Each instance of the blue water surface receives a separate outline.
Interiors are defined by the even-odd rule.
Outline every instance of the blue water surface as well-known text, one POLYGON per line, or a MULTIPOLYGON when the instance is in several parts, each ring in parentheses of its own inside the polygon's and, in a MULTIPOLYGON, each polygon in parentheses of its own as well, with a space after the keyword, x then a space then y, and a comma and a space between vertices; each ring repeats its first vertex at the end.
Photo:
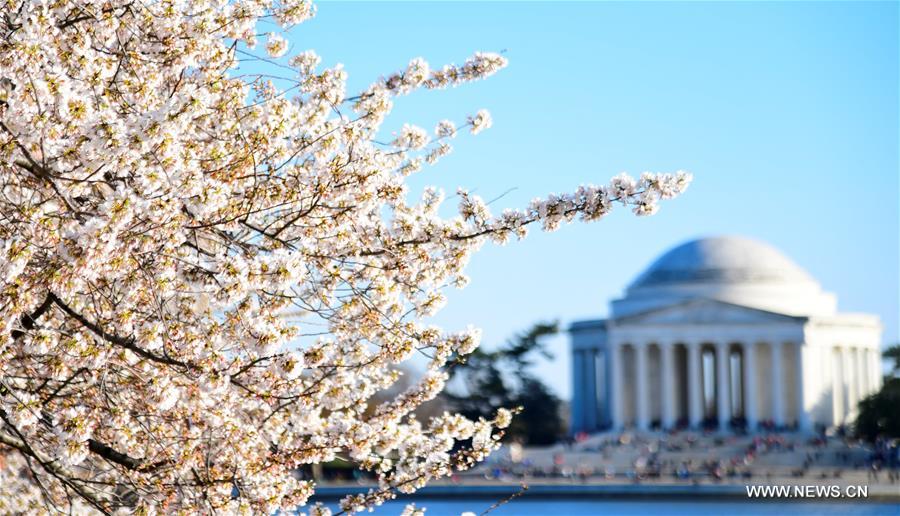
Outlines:
MULTIPOLYGON (((629 515, 654 515, 663 516, 686 515, 732 516, 749 515, 778 515, 787 516, 820 515, 900 515, 900 504, 854 501, 817 502, 751 501, 625 500, 561 500, 557 499, 539 500, 517 499, 490 511, 491 516, 540 515, 563 516, 577 516, 600 515, 606 516, 629 515)), ((496 501, 480 498, 470 500, 460 499, 449 500, 435 499, 416 500, 416 506, 427 508, 426 516, 457 516, 468 510, 478 515, 488 510, 496 501)), ((375 510, 375 514, 399 515, 408 502, 404 501, 393 501, 375 510)))

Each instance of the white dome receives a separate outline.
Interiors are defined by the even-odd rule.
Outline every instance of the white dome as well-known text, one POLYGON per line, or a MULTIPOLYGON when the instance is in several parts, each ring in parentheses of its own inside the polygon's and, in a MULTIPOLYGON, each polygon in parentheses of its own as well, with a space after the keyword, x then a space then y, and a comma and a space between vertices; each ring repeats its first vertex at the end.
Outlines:
POLYGON ((803 283, 814 282, 813 278, 805 271, 775 248, 765 243, 746 238, 729 236, 706 238, 690 241, 678 246, 667 252, 658 259, 632 283, 628 290, 672 284, 697 283, 803 283))
POLYGON ((628 287, 625 298, 612 302, 612 317, 628 315, 695 298, 707 298, 792 315, 824 315, 836 312, 835 296, 824 292, 812 276, 778 250, 768 244, 747 238, 727 236, 706 238, 689 241, 670 250, 658 259, 628 287))

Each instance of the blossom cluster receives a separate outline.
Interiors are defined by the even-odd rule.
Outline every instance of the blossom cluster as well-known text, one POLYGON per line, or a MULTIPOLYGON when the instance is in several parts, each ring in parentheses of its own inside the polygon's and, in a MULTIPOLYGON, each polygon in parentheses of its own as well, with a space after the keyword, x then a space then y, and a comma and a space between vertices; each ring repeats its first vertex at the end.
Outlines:
POLYGON ((21 512, 266 513, 304 506, 315 490, 313 482, 296 478, 298 468, 343 457, 377 477, 378 487, 342 501, 348 511, 374 506, 476 463, 495 449, 512 413, 500 410, 494 419, 473 421, 452 413, 421 421, 414 410, 443 390, 450 361, 475 350, 481 336, 476 328, 448 333, 425 322, 445 304, 444 288, 466 285, 465 266, 482 243, 523 236, 531 224, 550 230, 572 219, 597 220, 619 202, 642 216, 656 212, 658 201, 680 194, 691 180, 687 173, 619 176, 605 187, 585 187, 494 216, 480 198, 461 190, 458 215, 442 218, 443 192, 428 188, 417 202, 408 201, 407 177, 452 151, 447 142, 463 130, 476 134, 492 126, 487 110, 472 114, 459 126, 445 119, 432 132, 406 124, 392 140, 383 138, 382 125, 397 98, 419 88, 436 89, 489 77, 507 64, 499 54, 478 53, 461 65, 432 69, 423 59, 413 59, 403 71, 377 80, 358 96, 346 94, 347 73, 340 65, 323 69, 314 51, 293 52, 281 32, 315 14, 308 0, 105 2, 23 0, 0 4, 0 387, 0 513, 15 499, 21 512), (374 399, 399 381, 396 366, 417 354, 430 356, 427 372, 407 390, 386 402, 374 399), (291 69, 288 86, 240 68, 242 59, 291 69), (259 54, 254 53, 262 26, 269 30, 259 54))

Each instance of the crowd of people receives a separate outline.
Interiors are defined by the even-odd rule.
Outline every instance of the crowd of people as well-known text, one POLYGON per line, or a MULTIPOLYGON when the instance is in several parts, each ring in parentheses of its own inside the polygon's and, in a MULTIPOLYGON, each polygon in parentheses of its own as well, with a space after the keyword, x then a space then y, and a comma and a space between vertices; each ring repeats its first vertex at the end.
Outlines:
POLYGON ((867 467, 869 471, 869 478, 876 483, 880 481, 879 475, 884 470, 888 483, 893 484, 900 483, 900 442, 895 439, 887 439, 879 438, 875 442, 871 453, 867 460, 867 467))
POLYGON ((809 479, 818 480, 843 478, 848 471, 860 473, 867 471, 870 482, 900 483, 900 460, 897 440, 881 440, 872 445, 854 441, 843 436, 830 437, 820 434, 811 438, 794 434, 771 433, 748 437, 678 432, 667 434, 639 434, 627 433, 571 441, 560 446, 543 450, 531 449, 513 456, 501 454, 473 473, 488 479, 551 479, 588 482, 713 482, 738 481, 747 483, 755 479, 770 481, 777 478, 809 479))

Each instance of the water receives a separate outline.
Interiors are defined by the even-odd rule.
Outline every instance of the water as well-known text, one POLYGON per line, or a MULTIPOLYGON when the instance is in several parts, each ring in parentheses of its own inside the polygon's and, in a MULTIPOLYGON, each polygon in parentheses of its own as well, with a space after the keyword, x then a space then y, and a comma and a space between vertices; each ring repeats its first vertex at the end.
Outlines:
MULTIPOLYGON (((889 515, 900 516, 900 503, 886 503, 855 501, 815 502, 807 501, 743 501, 721 500, 698 501, 676 500, 592 500, 542 499, 532 500, 521 498, 501 506, 490 512, 490 516, 525 516, 540 515, 563 516, 585 516, 652 515, 656 516, 697 515, 719 516, 768 515, 793 516, 816 515, 889 515)), ((422 499, 414 501, 418 507, 426 507, 426 516, 458 516, 466 510, 479 514, 491 507, 497 500, 480 498, 468 500, 458 498, 453 500, 437 499, 422 499)), ((409 501, 393 501, 375 510, 375 515, 398 515, 409 501)))
MULTIPOLYGON (((411 496, 390 502, 374 510, 377 515, 399 515, 410 501, 420 508, 426 508, 426 516, 458 516, 465 511, 480 515, 502 500, 510 500, 489 511, 491 516, 586 516, 649 515, 670 516, 683 515, 720 516, 768 515, 789 516, 824 515, 885 515, 900 516, 900 489, 870 493, 873 498, 798 499, 747 498, 742 485, 657 485, 533 485, 526 492, 516 485, 436 485, 427 487, 411 496)), ((341 487, 323 487, 318 490, 318 500, 337 510, 339 499, 348 494, 361 492, 360 487, 345 486, 341 487)))

